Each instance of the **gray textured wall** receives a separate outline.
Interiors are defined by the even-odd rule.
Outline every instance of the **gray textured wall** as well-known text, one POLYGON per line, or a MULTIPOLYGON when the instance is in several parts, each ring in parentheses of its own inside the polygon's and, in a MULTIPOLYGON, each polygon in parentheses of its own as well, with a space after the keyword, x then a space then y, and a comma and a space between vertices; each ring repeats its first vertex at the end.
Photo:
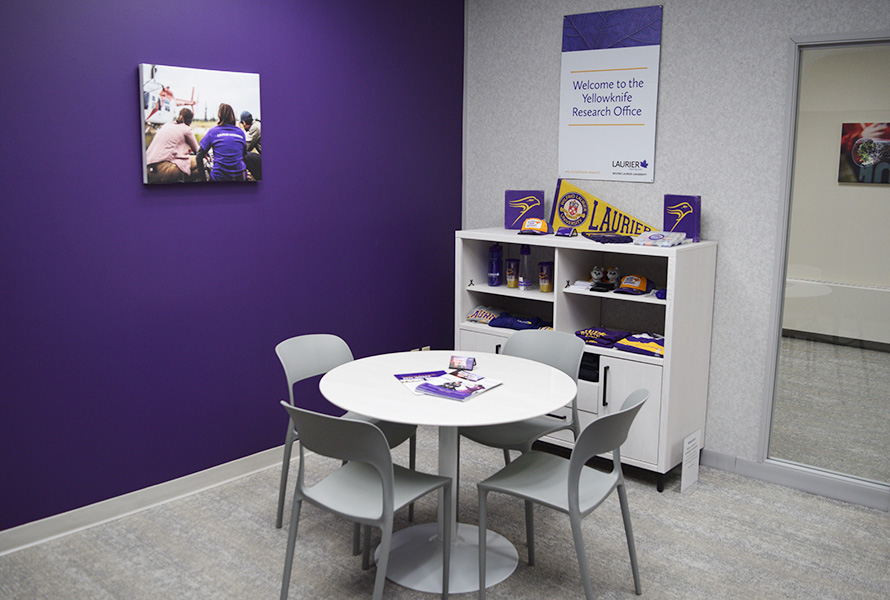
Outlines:
MULTIPOLYGON (((577 185, 645 222, 660 224, 665 193, 702 195, 704 238, 719 241, 706 446, 711 451, 750 460, 759 459, 766 378, 771 375, 776 259, 784 208, 787 98, 792 73, 790 37, 890 29, 890 0, 860 3, 847 0, 794 1, 784 0, 663 0, 664 11, 654 184, 575 180, 577 185)), ((464 179, 464 228, 502 226, 504 189, 545 189, 548 215, 557 179, 559 85, 563 15, 647 6, 640 1, 585 2, 562 0, 467 0, 464 179)))

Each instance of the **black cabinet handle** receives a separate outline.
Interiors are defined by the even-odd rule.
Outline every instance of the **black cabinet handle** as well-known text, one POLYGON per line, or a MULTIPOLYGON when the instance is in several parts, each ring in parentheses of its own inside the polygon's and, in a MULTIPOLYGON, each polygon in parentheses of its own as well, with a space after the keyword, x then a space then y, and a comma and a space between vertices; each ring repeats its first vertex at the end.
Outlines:
POLYGON ((501 344, 497 344, 495 347, 495 354, 500 354, 501 344))
POLYGON ((608 405, 607 398, 607 392, 608 394, 607 386, 607 382, 609 369, 609 365, 603 366, 603 396, 602 394, 603 402, 604 407, 608 405))

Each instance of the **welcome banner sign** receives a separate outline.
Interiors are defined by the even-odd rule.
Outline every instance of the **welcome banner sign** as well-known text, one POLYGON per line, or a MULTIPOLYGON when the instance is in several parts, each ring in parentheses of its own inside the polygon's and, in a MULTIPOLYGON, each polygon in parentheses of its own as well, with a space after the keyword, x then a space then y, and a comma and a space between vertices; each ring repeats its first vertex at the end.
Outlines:
POLYGON ((655 139, 662 15, 662 6, 648 7, 565 16, 563 25, 559 133, 559 178, 649 182, 654 181, 655 139))

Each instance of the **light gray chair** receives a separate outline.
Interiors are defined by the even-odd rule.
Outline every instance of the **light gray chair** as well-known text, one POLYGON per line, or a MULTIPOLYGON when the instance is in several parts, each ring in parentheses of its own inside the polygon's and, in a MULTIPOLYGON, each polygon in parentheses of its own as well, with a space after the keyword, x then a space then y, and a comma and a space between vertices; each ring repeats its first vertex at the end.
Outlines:
POLYGON ((634 418, 649 395, 648 390, 642 389, 629 394, 620 411, 603 416, 590 423, 579 436, 569 459, 549 453, 534 451, 525 453, 498 472, 478 484, 479 498, 479 526, 480 600, 485 598, 485 555, 487 508, 487 497, 490 492, 504 493, 524 499, 526 507, 526 529, 529 566, 534 564, 534 535, 533 504, 537 503, 569 515, 581 576, 586 598, 592 600, 594 596, 588 569, 581 526, 581 521, 617 489, 623 518, 636 594, 641 594, 641 586, 623 474, 620 461, 620 447, 625 441, 634 418), (612 451, 612 470, 606 473, 585 465, 592 457, 612 451))
MULTIPOLYGON (((292 406, 297 406, 294 396, 294 385, 300 381, 323 374, 337 366, 353 360, 353 355, 347 343, 340 337, 330 334, 308 334, 290 338, 281 342, 274 349, 284 369, 289 391, 289 401, 292 406)), ((410 439, 409 460, 409 467, 414 470, 416 457, 416 426, 382 421, 347 412, 344 417, 372 422, 383 432, 391 449, 410 439)), ((284 503, 293 443, 298 437, 293 425, 289 423, 285 442, 276 519, 276 528, 282 528, 284 503)), ((357 524, 354 531, 353 553, 359 554, 360 532, 357 524)), ((413 503, 409 508, 409 521, 413 521, 413 503)))
MULTIPOLYGON (((572 401, 570 417, 564 418, 547 415, 517 422, 499 425, 464 427, 459 429, 460 435, 483 445, 503 449, 506 464, 510 462, 510 450, 517 450, 524 453, 530 450, 533 443, 543 436, 560 430, 571 429, 576 440, 579 433, 579 422, 576 396, 572 401)), ((577 383, 585 345, 584 341, 573 334, 551 330, 521 330, 513 334, 504 345, 502 354, 525 358, 550 365, 565 372, 577 383)))
MULTIPOLYGON (((301 409, 282 402, 299 437, 299 467, 294 494, 280 598, 286 600, 288 595, 301 507, 304 500, 320 508, 365 526, 364 562, 368 561, 370 554, 369 527, 379 527, 381 534, 373 598, 379 600, 382 596, 391 544, 394 512, 421 497, 441 488, 446 499, 450 497, 452 478, 423 473, 393 464, 388 442, 380 429, 369 422, 343 417, 335 417, 301 409), (312 487, 306 486, 304 476, 306 469, 304 450, 343 461, 343 465, 312 487)), ((442 597, 447 599, 450 563, 450 530, 451 508, 449 502, 445 502, 442 512, 444 536, 442 597)))

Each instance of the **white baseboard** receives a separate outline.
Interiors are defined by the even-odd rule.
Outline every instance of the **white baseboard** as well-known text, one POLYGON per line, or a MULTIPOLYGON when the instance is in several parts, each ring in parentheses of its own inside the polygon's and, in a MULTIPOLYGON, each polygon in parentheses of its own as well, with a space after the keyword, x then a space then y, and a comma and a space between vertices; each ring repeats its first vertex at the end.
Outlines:
POLYGON ((0 556, 84 529, 129 515, 164 503, 209 489, 250 474, 280 465, 283 454, 283 445, 173 480, 53 516, 5 530, 0 532, 0 556))
POLYGON ((868 481, 816 469, 802 465, 782 461, 770 460, 760 463, 703 449, 701 460, 702 465, 739 474, 748 477, 782 485, 803 491, 847 502, 890 512, 890 485, 868 481))

